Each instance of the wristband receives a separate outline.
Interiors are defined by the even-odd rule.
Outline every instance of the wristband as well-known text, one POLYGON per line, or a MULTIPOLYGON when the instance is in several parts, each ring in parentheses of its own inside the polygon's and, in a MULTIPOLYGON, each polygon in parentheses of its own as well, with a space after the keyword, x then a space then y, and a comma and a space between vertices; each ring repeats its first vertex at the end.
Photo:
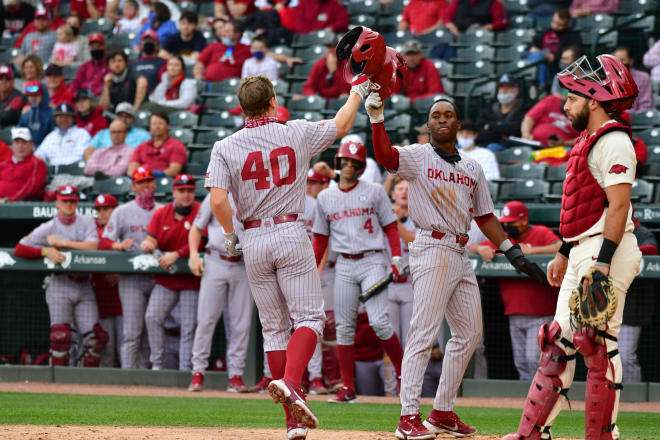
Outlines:
POLYGON ((41 250, 41 254, 44 258, 45 256, 46 258, 48 251, 46 247, 42 247, 41 250))
POLYGON ((558 252, 559 253, 564 256, 564 257, 569 258, 570 251, 573 247, 573 243, 571 242, 562 241, 562 244, 558 252))
POLYGON ((609 265, 616 250, 618 246, 618 244, 606 238, 604 238, 598 257, 596 261, 598 263, 603 263, 609 265))
POLYGON ((499 249, 500 249, 504 252, 506 252, 513 246, 509 239, 506 239, 500 244, 499 249))

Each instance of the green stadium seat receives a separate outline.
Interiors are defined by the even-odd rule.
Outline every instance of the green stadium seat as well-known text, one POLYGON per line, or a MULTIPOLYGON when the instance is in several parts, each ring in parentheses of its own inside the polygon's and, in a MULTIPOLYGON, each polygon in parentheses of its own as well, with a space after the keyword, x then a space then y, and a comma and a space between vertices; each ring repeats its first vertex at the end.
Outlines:
POLYGON ((108 47, 115 48, 130 48, 133 39, 126 35, 113 35, 110 39, 108 43, 108 47))
POLYGON ((204 105, 210 110, 220 111, 229 110, 233 109, 240 105, 237 96, 227 94, 229 95, 222 96, 208 97, 204 99, 204 105))
POLYGON ((660 163, 660 145, 647 145, 648 153, 647 163, 660 163))
POLYGON ((346 98, 335 98, 331 99, 326 100, 326 106, 324 110, 322 110, 322 113, 327 114, 325 113, 334 115, 346 102, 346 98))
POLYGON ((431 33, 419 35, 415 36, 422 45, 431 47, 441 43, 448 44, 454 42, 454 35, 446 28, 442 27, 431 33))
POLYGON ((457 50, 456 58, 451 61, 455 63, 464 62, 474 62, 480 60, 492 60, 495 55, 495 49, 492 47, 480 44, 479 45, 464 47, 459 47, 457 50))
POLYGON ((216 142, 225 138, 233 133, 233 130, 226 128, 217 128, 219 129, 207 130, 209 129, 200 131, 196 130, 195 141, 194 147, 204 149, 211 148, 216 142))
POLYGON ((184 168, 184 172, 187 174, 190 174, 194 176, 201 176, 205 175, 208 167, 208 163, 194 162, 187 162, 184 168))
POLYGON ((381 6, 380 14, 381 16, 386 15, 393 15, 402 14, 404 7, 407 2, 406 0, 394 0, 391 2, 385 3, 381 3, 380 8, 381 6))
POLYGON ((584 48, 589 48, 597 39, 597 48, 604 47, 612 47, 616 45, 618 40, 618 31, 611 32, 601 37, 600 35, 605 33, 607 29, 603 28, 580 32, 581 36, 584 48))
POLYGON ((351 24, 354 25, 362 26, 371 28, 375 27, 376 21, 376 17, 372 15, 363 14, 355 16, 351 16, 351 24))
POLYGON ((0 140, 1 140, 8 145, 11 145, 12 141, 12 136, 11 131, 12 127, 5 127, 0 129, 0 140))
POLYGON ((388 46, 392 46, 403 45, 405 42, 414 38, 414 36, 408 32, 399 30, 397 31, 388 33, 383 35, 384 39, 388 46))
POLYGON ((143 110, 139 110, 136 114, 135 121, 135 123, 138 127, 147 128, 149 127, 149 119, 151 115, 150 111, 143 110))
POLYGON ((0 64, 11 64, 11 61, 19 55, 19 49, 13 48, 12 49, 0 51, 0 64))
POLYGON ((509 18, 509 28, 534 29, 534 21, 531 17, 520 15, 509 18))
POLYGON ((60 165, 56 167, 56 174, 80 175, 84 175, 85 162, 81 160, 81 161, 66 165, 60 165))
POLYGON ((543 164, 539 164, 531 162, 518 163, 520 164, 504 165, 500 165, 500 173, 502 178, 511 179, 542 179, 544 178, 546 166, 543 164))
POLYGON ((547 166, 546 174, 545 179, 551 182, 563 182, 566 176, 566 164, 556 166, 547 166))
POLYGON ((646 15, 640 12, 641 13, 628 14, 615 17, 615 27, 621 30, 628 31, 640 29, 645 32, 654 30, 656 27, 656 17, 653 15, 646 15))
MULTIPOLYGON (((456 97, 463 97, 467 95, 471 88, 472 84, 482 78, 473 78, 463 79, 452 77, 453 81, 453 87, 450 92, 446 86, 445 91, 456 97)), ((496 93, 497 85, 495 81, 479 85, 472 90, 471 96, 475 97, 484 96, 493 97, 496 93)))
POLYGON ((411 115, 407 114, 399 114, 390 119, 386 121, 386 127, 387 131, 396 131, 402 134, 406 135, 410 132, 412 119, 411 115))
POLYGON ((299 48, 295 50, 295 56, 300 58, 306 63, 310 63, 312 64, 319 59, 325 56, 327 50, 325 46, 319 45, 314 45, 309 47, 299 48))
POLYGON ((499 164, 508 164, 528 161, 533 149, 527 146, 521 146, 519 147, 511 147, 497 153, 496 154, 497 160, 499 164))
POLYGON ((660 126, 660 111, 656 109, 650 109, 645 111, 633 114, 631 114, 631 124, 633 128, 638 129, 646 129, 658 126, 660 126))
POLYGON ((292 57, 294 53, 293 49, 287 46, 280 46, 282 45, 271 48, 271 51, 276 54, 282 54, 287 56, 292 57))
MULTIPOLYGON (((376 30, 382 34, 389 34, 395 32, 402 17, 400 13, 399 14, 387 15, 379 15, 377 18, 376 30)), ((387 6, 389 5, 384 4, 383 7, 387 6)))
POLYGON ((118 177, 113 177, 103 180, 95 180, 92 189, 92 195, 105 194, 110 194, 122 199, 131 192, 131 179, 125 176, 118 177))
POLYGON ((441 76, 449 76, 453 74, 453 64, 447 61, 439 60, 434 60, 434 65, 439 72, 440 72, 441 76))
POLYGON ((200 127, 216 127, 235 128, 236 124, 233 115, 229 114, 226 110, 222 112, 210 112, 200 115, 199 124, 200 127))
POLYGON ((156 181, 156 185, 155 194, 161 197, 164 195, 171 194, 172 190, 172 178, 168 177, 160 177, 155 179, 156 181))
POLYGON ((170 136, 182 142, 186 146, 192 143, 194 135, 192 129, 179 127, 171 128, 169 132, 170 136))
POLYGON ((195 183, 195 198, 198 200, 203 200, 206 196, 208 194, 208 190, 205 187, 205 179, 197 179, 195 183))
POLYGON ((528 44, 532 42, 535 32, 533 29, 524 29, 519 28, 498 32, 497 34, 496 41, 492 44, 495 46, 505 46, 521 44, 528 44))
POLYGON ((513 44, 515 45, 508 46, 496 47, 494 61, 496 62, 511 63, 509 62, 520 60, 527 46, 524 44, 513 44))
POLYGON ((289 94, 302 94, 303 92, 303 85, 305 84, 306 80, 307 79, 290 78, 289 83, 290 84, 289 89, 289 94))
POLYGON ((458 47, 463 46, 470 46, 479 44, 490 45, 494 42, 494 33, 492 32, 481 29, 473 29, 460 34, 457 38, 454 45, 458 47))
POLYGON ((492 62, 485 60, 476 60, 476 61, 464 63, 454 63, 454 74, 449 78, 453 81, 462 79, 483 78, 489 77, 493 75, 494 70, 492 62))
POLYGON ((504 183, 500 185, 499 201, 519 200, 526 202, 540 202, 549 193, 549 183, 541 180, 529 179, 528 180, 504 183))
POLYGON ((501 2, 506 10, 507 16, 522 15, 527 15, 530 11, 526 0, 506 0, 501 2))
POLYGON ((308 112, 293 112, 293 111, 289 113, 291 114, 290 120, 303 119, 312 122, 317 122, 326 119, 320 112, 306 111, 308 112))
POLYGON ((363 1, 357 1, 348 3, 347 7, 347 11, 351 17, 351 24, 355 24, 353 17, 362 14, 367 14, 375 17, 379 14, 380 4, 377 0, 365 0, 363 1))
POLYGON ((550 185, 550 193, 545 195, 545 200, 551 202, 560 202, 563 192, 563 182, 551 182, 550 185))
POLYGON ((637 179, 632 183, 631 194, 631 199, 638 199, 640 203, 651 203, 653 199, 653 184, 643 179, 637 179))
POLYGON ((545 31, 549 29, 550 29, 551 19, 552 21, 552 16, 547 16, 549 17, 537 17, 535 20, 535 24, 534 29, 538 31, 545 31))
POLYGON ((198 10, 197 12, 199 16, 206 17, 214 17, 215 11, 215 6, 214 2, 201 2, 198 6, 198 10))
POLYGON ((312 68, 314 64, 313 62, 308 62, 301 64, 296 64, 293 68, 292 74, 287 75, 287 79, 302 79, 306 80, 308 78, 312 68))
POLYGON ((356 133, 360 132, 365 131, 370 127, 369 122, 369 118, 366 114, 362 113, 357 113, 355 121, 353 125, 350 130, 350 133, 356 133))
POLYGON ((18 35, 8 36, 10 35, 3 35, 1 36, 0 37, 0 48, 5 49, 9 49, 13 48, 14 44, 18 37, 18 35))
POLYGON ((333 42, 335 36, 332 32, 328 32, 324 30, 319 31, 306 34, 296 34, 294 38, 292 46, 295 48, 301 47, 305 47, 315 45, 325 45, 333 42))
POLYGON ((185 12, 190 12, 197 13, 197 4, 196 2, 188 1, 185 1, 177 3, 177 5, 182 13, 185 12))
POLYGON ((438 94, 422 98, 416 99, 413 103, 413 108, 417 113, 421 115, 425 115, 435 100, 442 98, 448 98, 448 95, 438 94))
POLYGON ((66 81, 70 81, 74 79, 77 73, 78 69, 78 67, 72 66, 63 66, 62 69, 63 75, 66 81))
POLYGON ((171 127, 192 127, 196 125, 198 120, 198 116, 197 115, 186 110, 182 110, 170 114, 169 117, 171 127))
POLYGON ((534 80, 536 77, 537 67, 531 67, 531 63, 527 60, 519 59, 519 60, 506 63, 498 63, 494 66, 496 67, 495 71, 497 76, 499 76, 505 73, 511 73, 520 69, 528 68, 515 73, 517 77, 521 78, 523 77, 530 80, 534 80))
POLYGON ((656 183, 655 186, 654 198, 653 203, 658 204, 660 204, 660 183, 656 183))
POLYGON ((594 14, 589 16, 580 17, 574 20, 573 29, 579 31, 591 31, 595 29, 601 30, 606 29, 611 29, 614 25, 614 17, 604 14, 594 14))
POLYGON ((230 94, 236 94, 239 85, 241 81, 239 78, 231 78, 226 80, 218 82, 208 82, 208 90, 202 93, 202 95, 207 95, 230 94))
POLYGON ((275 91, 277 95, 288 95, 289 87, 289 83, 286 81, 282 79, 278 79, 278 80, 271 81, 273 85, 275 91))
POLYGON ((497 200, 498 194, 499 185, 497 182, 489 181, 488 182, 489 190, 491 198, 493 201, 497 200))
POLYGON ((99 18, 97 19, 89 19, 83 22, 82 27, 81 33, 84 35, 88 35, 95 32, 99 32, 103 34, 108 36, 111 34, 114 27, 114 21, 104 18, 99 18))
POLYGON ((645 180, 650 181, 660 181, 660 162, 652 162, 654 163, 649 163, 645 165, 642 172, 642 176, 645 180))
POLYGON ((411 102, 409 98, 403 95, 396 94, 388 98, 385 102, 385 109, 393 109, 398 113, 409 112, 411 109, 411 102))
POLYGON ((651 128, 637 134, 636 136, 643 140, 647 145, 660 145, 660 128, 651 128))
POLYGON ((204 149, 195 149, 190 152, 189 160, 192 162, 208 164, 210 162, 210 158, 212 153, 213 148, 208 148, 204 149))
POLYGON ((319 96, 313 95, 309 95, 311 96, 306 96, 300 99, 290 101, 288 109, 295 112, 319 112, 325 108, 326 104, 326 100, 319 96))

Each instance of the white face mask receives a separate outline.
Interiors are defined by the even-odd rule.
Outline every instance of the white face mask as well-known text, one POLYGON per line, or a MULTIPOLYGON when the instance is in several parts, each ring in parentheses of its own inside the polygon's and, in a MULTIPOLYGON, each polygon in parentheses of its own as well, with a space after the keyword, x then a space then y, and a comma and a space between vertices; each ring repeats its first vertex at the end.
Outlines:
POLYGON ((505 105, 511 104, 515 99, 516 98, 515 93, 510 92, 508 93, 498 93, 497 95, 497 99, 500 104, 505 105))
POLYGON ((468 149, 474 146, 474 138, 472 137, 457 137, 457 141, 460 148, 463 149, 468 149))

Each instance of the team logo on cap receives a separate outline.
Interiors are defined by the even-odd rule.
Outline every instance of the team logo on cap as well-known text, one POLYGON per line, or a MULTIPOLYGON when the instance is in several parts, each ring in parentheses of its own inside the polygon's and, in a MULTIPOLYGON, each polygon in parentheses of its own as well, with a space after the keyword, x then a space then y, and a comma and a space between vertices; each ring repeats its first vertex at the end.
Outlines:
POLYGON ((504 206, 502 212, 503 216, 505 216, 505 217, 510 215, 510 210, 508 206, 504 206))
POLYGON ((185 184, 189 182, 189 179, 187 175, 183 175, 181 178, 181 182, 185 184))
POLYGON ((96 200, 96 201, 98 204, 102 204, 105 203, 105 197, 103 195, 99 195, 96 200))
POLYGON ((309 169, 307 175, 309 176, 307 177, 312 177, 314 175, 314 171, 311 169, 309 169))
POLYGON ((139 167, 137 171, 140 173, 146 173, 147 170, 143 167, 139 167))
POLYGON ((69 195, 74 194, 74 191, 72 187, 68 185, 61 191, 60 195, 69 195))
POLYGON ((354 155, 357 154, 358 150, 358 146, 355 144, 351 143, 349 146, 349 149, 350 153, 354 155))

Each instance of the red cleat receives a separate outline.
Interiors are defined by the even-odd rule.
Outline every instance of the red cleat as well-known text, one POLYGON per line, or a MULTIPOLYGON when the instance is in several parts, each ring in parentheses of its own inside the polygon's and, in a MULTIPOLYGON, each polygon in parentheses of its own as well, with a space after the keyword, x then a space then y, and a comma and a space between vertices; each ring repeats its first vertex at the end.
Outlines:
POLYGON ((395 432, 395 436, 399 439, 404 440, 413 440, 434 439, 436 435, 428 430, 422 423, 421 418, 421 414, 418 414, 402 416, 400 418, 399 424, 395 432))
POLYGON ((247 387, 243 382, 240 376, 236 375, 236 376, 231 377, 228 383, 227 390, 229 392, 240 393, 244 393, 248 392, 248 388, 247 387))
POLYGON ((302 424, 297 422, 291 418, 287 420, 287 440, 305 440, 308 432, 308 429, 302 424))
POLYGON ((203 373, 198 372, 193 374, 191 382, 188 388, 188 391, 193 392, 197 392, 202 391, 203 387, 204 380, 204 376, 203 373))
POLYGON ((267 391, 268 385, 272 380, 273 379, 268 377, 264 376, 263 376, 258 383, 257 383, 249 389, 249 392, 258 393, 266 393, 267 391))
POLYGON ((268 386, 268 390, 275 403, 281 403, 287 405, 290 412, 296 422, 300 423, 307 428, 312 429, 318 427, 318 420, 311 409, 306 402, 303 394, 299 387, 295 386, 285 379, 271 381, 268 386))
POLYGON ((313 395, 324 394, 328 394, 328 390, 325 386, 321 377, 317 377, 312 379, 309 388, 309 394, 313 395))
POLYGON ((477 432, 476 428, 462 422, 456 414, 452 411, 438 411, 434 409, 429 415, 423 423, 428 430, 436 434, 447 433, 457 437, 465 437, 473 435, 477 432))
POLYGON ((358 401, 357 396, 354 390, 348 387, 344 386, 337 392, 336 396, 328 400, 328 402, 333 403, 355 403, 358 401))

